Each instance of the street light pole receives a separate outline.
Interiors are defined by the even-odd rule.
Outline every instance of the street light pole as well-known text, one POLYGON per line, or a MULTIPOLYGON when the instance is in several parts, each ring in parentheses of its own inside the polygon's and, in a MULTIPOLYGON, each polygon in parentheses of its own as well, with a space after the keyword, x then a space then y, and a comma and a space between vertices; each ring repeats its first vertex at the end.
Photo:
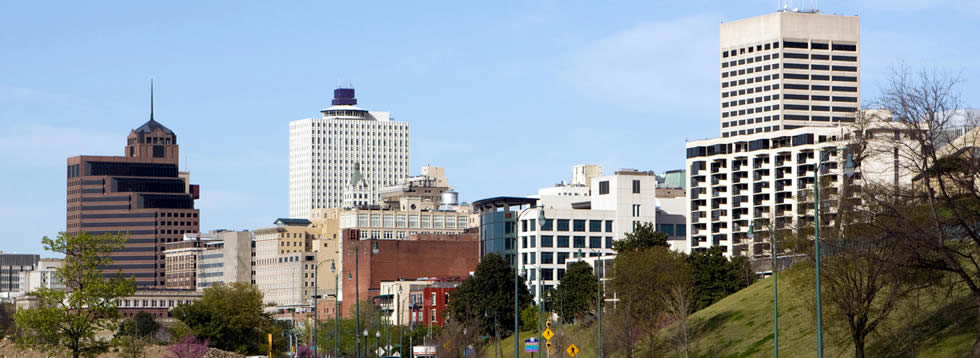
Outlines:
POLYGON ((823 339, 822 324, 821 291, 820 260, 821 253, 819 245, 820 239, 820 219, 819 172, 826 157, 833 153, 840 151, 848 152, 844 168, 844 172, 847 177, 851 177, 854 172, 854 165, 852 156, 846 147, 834 147, 826 152, 818 153, 818 161, 813 174, 814 182, 814 215, 815 231, 814 244, 815 248, 816 294, 816 319, 817 341, 817 354, 818 358, 823 358, 823 339))
POLYGON ((355 257, 355 274, 354 272, 355 280, 355 327, 356 347, 356 357, 360 358, 360 338, 358 333, 360 333, 359 314, 359 245, 355 245, 354 249, 355 257))
MULTIPOLYGON (((330 260, 324 260, 317 263, 314 268, 314 312, 313 335, 313 352, 315 357, 318 357, 318 340, 317 329, 319 321, 318 320, 318 299, 319 295, 318 288, 318 273, 320 264, 329 261, 331 262, 331 274, 336 272, 335 260, 330 259, 330 260)), ((335 291, 336 289, 336 275, 335 274, 335 291)))
MULTIPOLYGON (((601 309, 602 295, 601 288, 602 284, 599 271, 600 267, 602 264, 601 255, 602 253, 594 249, 589 248, 589 252, 597 254, 594 270, 597 280, 597 353, 597 357, 601 357, 601 349, 602 345, 601 332, 601 309)), ((578 256, 583 259, 583 263, 586 257, 581 247, 578 252, 578 256)))

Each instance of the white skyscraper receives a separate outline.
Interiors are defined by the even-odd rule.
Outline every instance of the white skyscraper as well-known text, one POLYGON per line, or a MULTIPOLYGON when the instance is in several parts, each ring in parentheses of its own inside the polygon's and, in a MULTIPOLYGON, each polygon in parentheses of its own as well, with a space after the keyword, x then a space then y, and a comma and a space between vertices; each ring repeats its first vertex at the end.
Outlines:
POLYGON ((374 204, 380 199, 380 189, 385 186, 396 184, 398 180, 408 176, 409 156, 409 123, 393 121, 389 112, 369 111, 358 107, 353 88, 339 88, 334 91, 334 98, 330 107, 321 111, 322 117, 290 121, 289 214, 291 218, 310 218, 311 209, 341 207, 345 190, 358 197, 354 201, 357 205, 374 204), (354 181, 356 188, 350 187, 352 177, 356 172, 358 177, 354 181))
POLYGON ((834 127, 854 121, 859 102, 860 54, 859 17, 822 14, 814 11, 804 12, 781 11, 760 16, 723 23, 720 29, 721 137, 733 137, 803 127, 834 127))

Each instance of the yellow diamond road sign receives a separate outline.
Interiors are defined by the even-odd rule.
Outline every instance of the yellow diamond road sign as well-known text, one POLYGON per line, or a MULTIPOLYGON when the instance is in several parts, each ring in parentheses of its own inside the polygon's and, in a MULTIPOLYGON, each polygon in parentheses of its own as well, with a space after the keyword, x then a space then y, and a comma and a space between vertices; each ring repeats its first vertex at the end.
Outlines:
POLYGON ((566 350, 570 357, 574 358, 580 351, 574 344, 571 344, 566 350))
POLYGON ((550 329, 546 329, 542 334, 542 335, 545 339, 550 341, 550 340, 554 335, 554 334, 550 329))

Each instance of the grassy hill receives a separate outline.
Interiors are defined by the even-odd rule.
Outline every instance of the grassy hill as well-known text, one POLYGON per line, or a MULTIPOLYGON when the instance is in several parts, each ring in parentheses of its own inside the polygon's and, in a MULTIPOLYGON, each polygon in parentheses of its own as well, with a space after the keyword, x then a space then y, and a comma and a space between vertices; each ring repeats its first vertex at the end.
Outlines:
MULTIPOLYGON (((968 357, 976 336, 976 312, 971 298, 964 289, 952 290, 948 297, 945 291, 923 298, 916 309, 900 309, 867 341, 866 356, 873 357, 968 357)), ((773 280, 766 278, 692 315, 690 319, 694 330, 691 347, 691 357, 772 357, 773 280)), ((790 269, 779 274, 779 333, 780 355, 784 357, 815 357, 815 322, 802 296, 804 291, 795 288, 790 282, 809 271, 790 269)), ((566 340, 561 342, 574 342, 582 351, 577 358, 595 358, 595 326, 579 327, 570 325, 554 329, 566 340)), ((825 315, 824 351, 827 357, 853 357, 852 345, 849 338, 830 328, 832 318, 825 315)), ((514 354, 512 337, 500 342, 500 358, 512 358, 514 354)), ((679 357, 663 339, 657 344, 659 353, 655 356, 679 357)), ((495 357, 492 343, 481 350, 481 357, 495 357)), ((645 342, 637 356, 644 356, 648 346, 645 342)), ((532 332, 522 332, 521 342, 531 336, 532 332)), ((521 357, 531 358, 529 353, 524 353, 521 344, 521 357)), ((563 349, 558 357, 568 358, 563 349)))
MULTIPOLYGON (((976 336, 976 316, 970 298, 964 290, 954 290, 951 295, 938 294, 922 299, 918 309, 901 309, 891 316, 878 333, 869 338, 866 354, 873 357, 885 356, 892 357, 916 356, 933 357, 961 357, 968 356, 976 336)), ((766 278, 692 315, 691 319, 697 328, 693 348, 700 357, 764 357, 773 355, 773 280, 766 278)), ((779 354, 789 357, 815 356, 815 322, 799 290, 790 284, 797 275, 810 273, 802 270, 791 269, 779 274, 779 354)), ((835 332, 828 328, 830 317, 824 316, 824 352, 829 357, 844 357, 853 355, 850 339, 845 336, 848 332, 835 332)))

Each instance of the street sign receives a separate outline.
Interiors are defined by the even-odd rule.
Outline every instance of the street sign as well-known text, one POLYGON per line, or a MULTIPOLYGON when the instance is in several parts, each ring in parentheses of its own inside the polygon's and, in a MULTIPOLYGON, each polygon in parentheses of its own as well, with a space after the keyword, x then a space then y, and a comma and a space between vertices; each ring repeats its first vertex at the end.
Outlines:
POLYGON ((551 342, 549 341, 547 342, 546 343, 546 347, 548 351, 553 353, 555 351, 553 347, 551 342))
POLYGON ((537 340, 533 337, 531 337, 524 342, 525 344, 525 352, 538 352, 539 350, 539 341, 537 340))
POLYGON ((551 328, 547 328, 542 334, 542 335, 546 340, 550 341, 550 339, 554 336, 554 332, 549 329, 551 328))
POLYGON ((552 324, 550 320, 546 321, 546 328, 550 328, 552 324))
POLYGON ((571 344, 566 350, 570 357, 574 358, 580 351, 574 344, 571 344))

